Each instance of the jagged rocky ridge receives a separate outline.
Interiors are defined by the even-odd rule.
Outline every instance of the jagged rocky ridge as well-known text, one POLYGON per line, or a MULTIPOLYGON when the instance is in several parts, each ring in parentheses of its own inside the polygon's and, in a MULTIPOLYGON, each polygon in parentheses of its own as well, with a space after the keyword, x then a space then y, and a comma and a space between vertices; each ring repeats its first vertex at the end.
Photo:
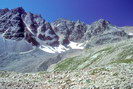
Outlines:
POLYGON ((94 44, 102 44, 106 42, 112 42, 118 40, 124 39, 125 38, 129 38, 130 36, 124 32, 121 28, 114 26, 112 26, 109 22, 102 19, 93 23, 90 25, 84 23, 80 21, 76 21, 76 22, 63 19, 60 19, 52 23, 49 23, 44 20, 40 15, 33 14, 29 12, 25 12, 25 11, 23 8, 19 7, 19 8, 8 10, 10 9, 1 9, 0 12, 0 31, 2 35, 5 39, 9 39, 17 41, 26 40, 26 41, 34 46, 46 45, 53 46, 58 46, 61 44, 65 46, 67 46, 70 42, 71 41, 76 42, 78 43, 87 41, 92 40, 94 44))
POLYGON ((111 25, 108 21, 102 19, 91 24, 86 24, 80 21, 71 21, 64 19, 58 19, 58 20, 51 23, 47 22, 39 15, 34 14, 29 12, 27 12, 21 7, 17 7, 19 8, 11 9, 12 10, 6 9, 0 9, 0 47, 1 45, 0 52, 0 70, 8 70, 20 72, 30 72, 46 70, 50 65, 58 62, 63 59, 77 55, 85 48, 89 48, 94 46, 101 45, 109 43, 117 42, 123 40, 128 39, 132 37, 132 32, 130 31, 128 32, 124 30, 130 27, 119 27, 111 25), (50 54, 53 53, 55 54, 50 54))

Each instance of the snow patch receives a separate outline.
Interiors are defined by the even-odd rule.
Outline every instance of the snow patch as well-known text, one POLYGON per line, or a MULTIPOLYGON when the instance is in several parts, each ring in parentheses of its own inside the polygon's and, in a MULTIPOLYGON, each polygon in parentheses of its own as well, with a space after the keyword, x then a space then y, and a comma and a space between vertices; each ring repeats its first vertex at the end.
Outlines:
POLYGON ((35 47, 34 49, 24 52, 20 52, 19 54, 26 54, 31 52, 35 50, 35 47))
POLYGON ((50 30, 51 31, 50 29, 46 30, 45 35, 45 36, 49 36, 53 38, 55 35, 54 34, 50 34, 50 30))
POLYGON ((84 49, 83 43, 80 43, 70 42, 70 44, 66 47, 62 45, 60 45, 57 47, 56 47, 47 46, 43 45, 38 48, 46 52, 51 53, 59 53, 64 52, 71 49, 84 49))
POLYGON ((31 31, 33 30, 31 29, 30 28, 24 21, 24 23, 26 26, 29 32, 31 32, 33 34, 35 34, 31 31))
POLYGON ((84 43, 82 43, 70 42, 70 44, 68 46, 73 49, 84 49, 84 45, 83 47, 84 43))
POLYGON ((133 35, 133 33, 128 33, 128 35, 133 35))
POLYGON ((39 47, 40 49, 46 52, 51 53, 55 53, 52 47, 48 46, 45 46, 43 45, 39 47))
POLYGON ((38 37, 40 33, 41 35, 41 27, 43 26, 39 26, 37 29, 37 37, 38 37))
POLYGON ((51 53, 58 53, 65 52, 66 50, 70 50, 62 45, 60 45, 57 47, 45 46, 43 45, 39 47, 40 49, 46 52, 51 53))

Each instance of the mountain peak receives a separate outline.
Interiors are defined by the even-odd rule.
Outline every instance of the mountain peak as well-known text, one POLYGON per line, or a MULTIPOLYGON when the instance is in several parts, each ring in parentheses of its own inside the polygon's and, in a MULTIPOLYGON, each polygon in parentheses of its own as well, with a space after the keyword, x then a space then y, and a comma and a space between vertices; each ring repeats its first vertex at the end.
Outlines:
POLYGON ((83 21, 77 20, 75 23, 76 26, 81 25, 85 24, 82 22, 83 21))
POLYGON ((103 19, 101 19, 91 24, 94 28, 104 28, 109 27, 107 26, 111 23, 110 22, 103 19))
POLYGON ((3 8, 5 9, 0 9, 0 11, 9 11, 9 9, 7 8, 3 8))
POLYGON ((11 10, 13 11, 21 13, 25 13, 25 9, 24 11, 23 7, 18 7, 14 9, 11 10))
POLYGON ((5 13, 9 11, 9 9, 7 8, 3 9, 0 9, 0 16, 5 14, 5 13))
POLYGON ((110 22, 104 19, 101 19, 96 22, 104 25, 106 25, 110 24, 110 22))
POLYGON ((60 23, 69 21, 69 20, 62 18, 60 18, 55 21, 52 23, 60 23))

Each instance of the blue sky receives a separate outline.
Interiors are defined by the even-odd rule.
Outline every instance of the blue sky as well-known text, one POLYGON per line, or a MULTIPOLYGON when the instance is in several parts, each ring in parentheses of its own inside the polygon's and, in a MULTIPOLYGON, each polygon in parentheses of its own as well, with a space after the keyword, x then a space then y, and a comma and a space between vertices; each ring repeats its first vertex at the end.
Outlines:
POLYGON ((37 14, 41 14, 45 20, 49 21, 50 22, 57 20, 59 18, 63 18, 71 20, 75 20, 73 21, 80 19, 78 20, 84 21, 84 22, 89 24, 97 20, 101 19, 105 19, 111 22, 113 25, 122 26, 128 25, 129 26, 133 26, 133 0, 0 0, 0 8, 8 8, 12 9, 18 7, 22 7, 27 11, 37 14))

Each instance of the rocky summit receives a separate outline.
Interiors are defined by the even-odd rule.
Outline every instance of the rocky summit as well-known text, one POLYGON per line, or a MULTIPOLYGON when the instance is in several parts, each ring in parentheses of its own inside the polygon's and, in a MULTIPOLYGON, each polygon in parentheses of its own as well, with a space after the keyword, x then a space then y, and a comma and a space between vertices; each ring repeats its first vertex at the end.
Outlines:
POLYGON ((77 21, 72 21, 65 19, 61 18, 55 21, 50 23, 44 20, 40 15, 34 14, 30 12, 26 12, 22 7, 20 7, 13 9, 4 8, 6 9, 0 9, 0 89, 133 89, 133 78, 132 80, 133 73, 132 69, 133 67, 132 62, 133 64, 133 27, 131 26, 120 27, 113 25, 108 21, 101 19, 91 24, 87 24, 79 20, 77 21))

